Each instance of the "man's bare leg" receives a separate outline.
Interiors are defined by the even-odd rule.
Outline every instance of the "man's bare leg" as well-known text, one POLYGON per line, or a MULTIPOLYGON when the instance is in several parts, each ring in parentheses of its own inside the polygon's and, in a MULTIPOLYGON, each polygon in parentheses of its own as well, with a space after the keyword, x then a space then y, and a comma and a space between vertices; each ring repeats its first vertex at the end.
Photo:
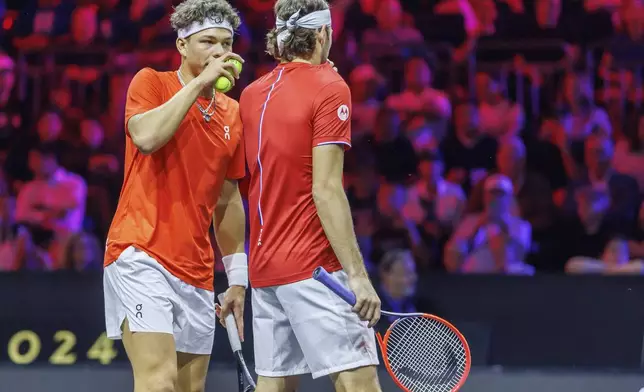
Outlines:
POLYGON ((209 355, 201 355, 177 352, 178 376, 178 385, 177 392, 204 392, 210 357, 209 355))
POLYGON ((133 369, 134 381, 134 392, 175 392, 177 381, 177 358, 174 339, 173 335, 164 333, 140 332, 131 332, 127 318, 123 324, 123 343, 133 369))
POLYGON ((297 376, 279 377, 269 377, 259 376, 257 384, 256 392, 296 392, 299 383, 299 379, 297 376))
POLYGON ((378 379, 377 368, 376 366, 367 366, 341 372, 331 375, 331 379, 334 385, 336 392, 382 392, 378 379))

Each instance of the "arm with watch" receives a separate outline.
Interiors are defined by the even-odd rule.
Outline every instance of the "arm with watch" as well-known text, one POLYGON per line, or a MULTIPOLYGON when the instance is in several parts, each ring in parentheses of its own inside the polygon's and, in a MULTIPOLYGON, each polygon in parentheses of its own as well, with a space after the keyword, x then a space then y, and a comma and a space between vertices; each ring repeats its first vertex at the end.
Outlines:
POLYGON ((235 318, 241 340, 243 341, 244 321, 243 317, 246 289, 248 285, 248 260, 245 250, 245 212, 237 181, 228 179, 223 182, 221 193, 214 211, 213 218, 215 235, 218 247, 220 251, 228 280, 229 286, 225 294, 225 298, 221 308, 220 320, 225 320, 226 315, 232 312, 235 318))

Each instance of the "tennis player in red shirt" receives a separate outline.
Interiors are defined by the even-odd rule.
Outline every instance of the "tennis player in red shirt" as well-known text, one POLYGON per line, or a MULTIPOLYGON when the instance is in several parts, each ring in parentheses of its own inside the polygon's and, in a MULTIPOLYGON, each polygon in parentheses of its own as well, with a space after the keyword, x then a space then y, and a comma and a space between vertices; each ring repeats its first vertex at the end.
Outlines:
POLYGON ((125 176, 118 206, 108 234, 105 257, 104 284, 107 337, 122 340, 133 369, 135 392, 203 392, 216 325, 215 300, 213 289, 214 254, 208 233, 214 218, 216 236, 231 287, 227 291, 223 312, 228 312, 233 306, 238 323, 242 322, 243 305, 248 276, 245 249, 245 214, 236 181, 246 175, 238 102, 214 91, 214 81, 223 76, 234 82, 239 75, 233 65, 225 61, 230 58, 242 59, 231 52, 234 32, 241 22, 237 12, 224 0, 187 0, 176 7, 170 21, 178 34, 177 48, 182 58, 181 69, 162 73, 146 67, 136 74, 128 89, 125 113, 126 140, 125 149, 125 176))
POLYGON ((350 146, 351 98, 348 86, 327 60, 331 44, 331 16, 326 0, 278 0, 275 6, 277 27, 268 34, 268 50, 280 63, 275 69, 246 88, 240 99, 240 111, 243 123, 247 165, 250 171, 249 199, 250 231, 250 254, 249 271, 252 288, 253 323, 256 372, 259 376, 257 392, 290 392, 296 388, 297 375, 311 373, 314 378, 330 374, 337 391, 366 392, 380 391, 376 368, 378 363, 377 348, 372 327, 380 317, 380 301, 367 275, 354 232, 349 205, 342 185, 344 152, 350 146), (359 301, 354 309, 311 277, 317 266, 322 266, 351 288, 359 301))

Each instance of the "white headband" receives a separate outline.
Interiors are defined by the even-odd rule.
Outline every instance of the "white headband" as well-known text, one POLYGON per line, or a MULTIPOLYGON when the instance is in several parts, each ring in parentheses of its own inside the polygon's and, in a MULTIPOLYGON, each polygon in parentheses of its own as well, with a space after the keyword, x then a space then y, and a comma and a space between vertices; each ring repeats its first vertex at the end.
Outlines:
POLYGON ((299 18, 301 11, 301 9, 294 13, 286 22, 278 17, 276 21, 276 28, 279 30, 287 27, 277 35, 279 53, 283 52, 284 43, 288 40, 295 28, 314 29, 318 29, 324 26, 330 26, 332 22, 330 9, 312 12, 299 18))
POLYGON ((234 34, 234 30, 230 22, 221 16, 217 16, 212 18, 208 18, 201 22, 195 22, 185 28, 178 30, 178 37, 183 39, 201 31, 212 28, 222 28, 228 30, 232 34, 234 34))

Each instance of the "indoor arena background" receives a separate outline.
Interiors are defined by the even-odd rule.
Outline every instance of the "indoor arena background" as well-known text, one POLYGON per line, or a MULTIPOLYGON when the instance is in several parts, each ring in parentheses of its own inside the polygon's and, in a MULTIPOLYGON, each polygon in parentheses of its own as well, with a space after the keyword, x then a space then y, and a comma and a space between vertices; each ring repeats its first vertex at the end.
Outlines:
MULTIPOLYGON (((642 278, 644 251, 644 119, 642 86, 644 57, 644 3, 635 0, 337 0, 332 2, 334 44, 330 57, 351 87, 353 102, 353 148, 347 153, 345 183, 361 248, 386 309, 430 312, 452 321, 470 341, 474 367, 463 391, 637 392, 644 387, 644 282, 642 278), (514 242, 521 244, 522 252, 510 252, 506 242, 496 241, 467 253, 457 246, 491 205, 482 186, 493 172, 506 175, 513 185, 512 219, 514 242), (492 254, 509 253, 507 265, 498 267, 492 254)), ((161 70, 178 69, 179 61, 168 19, 174 2, 161 0, 0 0, 0 299, 0 392, 130 391, 132 380, 121 343, 105 340, 102 289, 103 246, 123 179, 124 107, 126 88, 136 71, 146 66, 161 70), (60 232, 17 222, 23 187, 43 175, 31 149, 43 141, 57 147, 56 171, 75 178, 77 186, 59 197, 79 200, 83 206, 60 232)), ((237 99, 243 87, 275 66, 265 52, 265 32, 274 25, 271 0, 232 0, 244 18, 233 49, 246 60, 241 81, 230 94, 237 99)), ((208 390, 235 391, 234 364, 224 332, 218 329, 208 390)), ((306 381, 301 391, 330 391, 328 381, 306 381)), ((247 330, 246 356, 252 359, 252 335, 247 330)), ((384 371, 381 378, 387 392, 396 390, 384 371)), ((216 288, 221 291, 227 286, 220 268, 216 288)))

